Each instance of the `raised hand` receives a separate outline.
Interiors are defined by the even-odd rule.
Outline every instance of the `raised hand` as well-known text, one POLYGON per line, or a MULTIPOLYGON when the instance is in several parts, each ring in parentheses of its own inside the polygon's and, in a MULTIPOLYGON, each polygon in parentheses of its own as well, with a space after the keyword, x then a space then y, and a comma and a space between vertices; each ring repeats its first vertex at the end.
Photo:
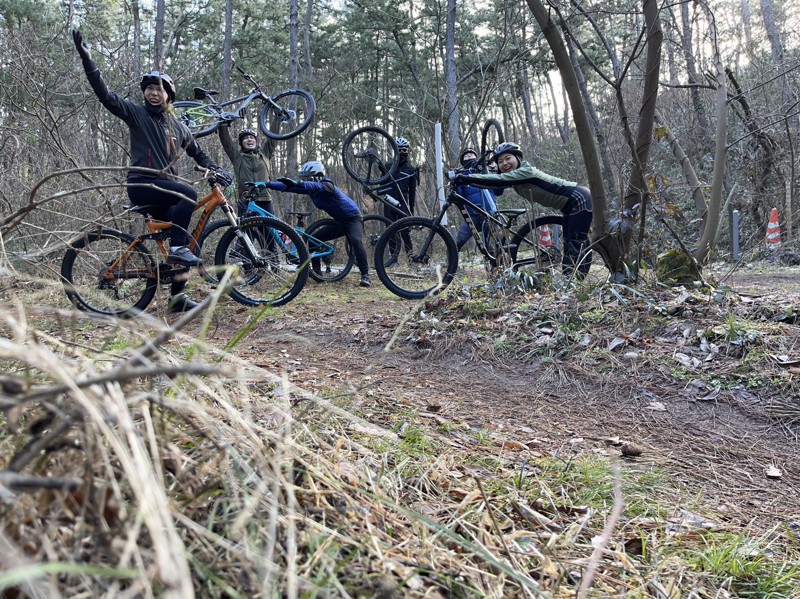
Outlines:
POLYGON ((92 61, 91 54, 89 47, 83 38, 79 30, 73 30, 72 33, 73 40, 77 50, 83 61, 92 61))

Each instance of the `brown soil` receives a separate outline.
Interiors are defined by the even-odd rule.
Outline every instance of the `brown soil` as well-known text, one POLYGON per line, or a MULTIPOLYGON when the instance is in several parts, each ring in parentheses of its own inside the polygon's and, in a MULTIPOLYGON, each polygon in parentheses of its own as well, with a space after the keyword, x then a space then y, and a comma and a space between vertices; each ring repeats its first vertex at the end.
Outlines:
MULTIPOLYGON (((295 301, 261 321, 236 349, 238 355, 273 370, 283 371, 299 386, 328 396, 349 394, 352 409, 373 423, 397 429, 399 415, 412 409, 430 426, 430 434, 437 434, 444 422, 461 424, 447 439, 454 451, 477 446, 480 432, 487 436, 479 443, 499 445, 507 441, 537 448, 531 455, 570 456, 586 451, 618 457, 620 444, 627 442, 643 450, 640 456, 623 459, 623 467, 637 471, 658 466, 719 521, 765 530, 780 522, 795 528, 800 520, 800 454, 792 422, 771 417, 771 407, 800 411, 796 384, 775 355, 753 365, 753 373, 768 381, 762 384, 742 374, 740 386, 708 384, 714 376, 737 372, 745 363, 734 345, 723 345, 718 360, 695 367, 696 378, 676 375, 676 352, 692 353, 679 345, 688 332, 728 321, 673 290, 649 302, 649 308, 615 307, 609 301, 606 319, 585 329, 592 339, 584 349, 574 344, 564 354, 536 352, 537 334, 547 335, 547 326, 524 321, 516 326, 536 333, 529 346, 504 347, 498 340, 516 332, 500 311, 474 318, 458 312, 460 300, 451 296, 423 304, 397 299, 376 283, 368 290, 356 288, 352 277, 339 285, 309 285, 295 301), (653 305, 678 306, 659 329, 637 334, 652 314, 653 305), (768 478, 765 473, 771 465, 780 469, 781 478, 768 478), (610 347, 619 338, 622 350, 588 351, 610 347)), ((768 310, 752 297, 735 298, 737 320, 769 312, 761 321, 772 331, 762 336, 787 340, 779 349, 764 341, 763 354, 796 352, 788 358, 799 359, 798 326, 774 320, 784 304, 800 296, 796 273, 744 273, 726 281, 751 295, 769 296, 768 310)), ((210 340, 227 341, 244 320, 245 310, 234 308, 218 318, 210 340)))

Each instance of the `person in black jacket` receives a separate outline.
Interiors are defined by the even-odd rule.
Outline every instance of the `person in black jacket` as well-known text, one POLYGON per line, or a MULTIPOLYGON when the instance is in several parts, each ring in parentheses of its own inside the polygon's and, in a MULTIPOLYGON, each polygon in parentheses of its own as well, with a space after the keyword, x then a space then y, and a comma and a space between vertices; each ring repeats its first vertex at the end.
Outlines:
MULTIPOLYGON (((104 107, 127 124, 130 135, 131 168, 127 176, 127 191, 130 201, 135 205, 155 205, 149 214, 157 219, 174 223, 170 230, 171 244, 167 262, 188 266, 197 266, 201 260, 187 248, 189 223, 197 200, 197 192, 191 186, 169 177, 176 174, 176 163, 183 150, 201 166, 213 170, 219 182, 226 186, 231 184, 231 175, 218 167, 195 141, 189 129, 173 116, 171 105, 175 98, 175 86, 168 74, 155 71, 143 75, 139 84, 144 96, 144 104, 138 104, 125 99, 108 89, 86 43, 77 29, 73 34, 73 40, 80 57, 88 80, 94 92, 104 107), (161 172, 157 174, 140 170, 153 169, 161 172)), ((172 282, 172 293, 169 306, 171 312, 186 312, 197 305, 184 294, 185 280, 172 282)))
MULTIPOLYGON (((395 140, 398 150, 399 161, 397 169, 387 183, 378 189, 379 194, 387 195, 394 199, 393 208, 384 204, 384 215, 392 221, 408 216, 413 215, 416 201, 416 192, 419 179, 419 168, 410 162, 411 145, 407 138, 399 137, 395 140)), ((411 252, 412 244, 408 231, 403 231, 403 244, 406 252, 411 252)), ((396 242, 394 238, 390 240, 390 249, 393 256, 396 250, 392 245, 396 242)))

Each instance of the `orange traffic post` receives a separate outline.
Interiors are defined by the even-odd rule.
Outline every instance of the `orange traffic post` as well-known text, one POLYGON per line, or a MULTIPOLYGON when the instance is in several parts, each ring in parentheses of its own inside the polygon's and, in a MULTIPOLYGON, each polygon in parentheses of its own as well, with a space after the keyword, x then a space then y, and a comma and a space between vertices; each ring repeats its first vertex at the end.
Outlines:
POLYGON ((770 214, 769 221, 767 226, 766 237, 765 241, 768 249, 772 251, 781 247, 781 238, 779 220, 777 208, 772 208, 770 214))

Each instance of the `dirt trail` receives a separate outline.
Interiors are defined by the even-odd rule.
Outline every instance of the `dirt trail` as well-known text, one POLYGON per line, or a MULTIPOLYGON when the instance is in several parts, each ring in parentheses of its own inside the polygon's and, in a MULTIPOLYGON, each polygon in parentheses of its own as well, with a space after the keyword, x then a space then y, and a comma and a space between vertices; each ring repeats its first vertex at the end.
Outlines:
MULTIPOLYGON (((618 456, 620 451, 606 442, 610 437, 628 441, 643 449, 641 456, 623 462, 630 469, 659 467, 685 486, 687 496, 693 496, 721 519, 763 530, 778 522, 800 527, 800 450, 790 431, 767 420, 757 407, 764 402, 757 393, 741 390, 724 391, 709 401, 689 382, 676 379, 666 367, 609 354, 604 358, 518 362, 505 360, 491 352, 492 341, 465 328, 458 340, 435 339, 424 344, 412 336, 413 324, 400 324, 417 304, 395 298, 379 285, 363 291, 348 281, 333 285, 310 285, 298 299, 258 324, 236 351, 240 355, 273 370, 285 370, 296 385, 324 394, 351 391, 353 409, 377 425, 391 425, 401 410, 415 410, 430 421, 432 435, 443 422, 461 423, 467 432, 448 435, 448 442, 455 448, 477 444, 476 436, 487 435, 481 443, 513 441, 536 446, 541 454, 567 457, 584 451, 618 456), (764 475, 770 464, 780 468, 783 477, 774 481, 764 475), (384 350, 399 328, 392 350, 384 350)), ((242 321, 242 311, 235 309, 220 317, 212 336, 227 340, 242 321)))

